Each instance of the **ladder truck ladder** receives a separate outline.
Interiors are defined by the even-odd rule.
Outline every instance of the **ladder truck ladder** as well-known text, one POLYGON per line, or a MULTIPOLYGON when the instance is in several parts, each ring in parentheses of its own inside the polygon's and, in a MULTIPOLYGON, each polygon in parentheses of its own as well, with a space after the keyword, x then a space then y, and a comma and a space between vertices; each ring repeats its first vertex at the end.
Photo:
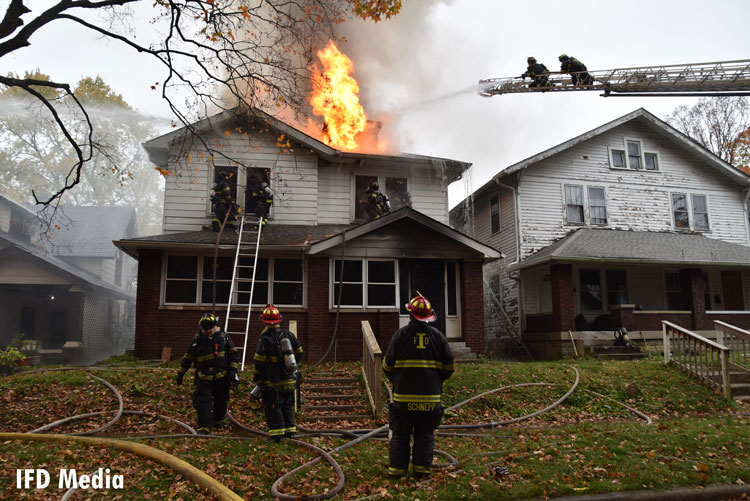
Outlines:
MULTIPOLYGON (((614 96, 727 96, 750 95, 750 59, 689 64, 623 68, 608 70, 588 71, 594 81, 589 85, 573 84, 570 75, 557 72, 549 72, 549 86, 539 87, 529 87, 529 81, 518 77, 479 80, 478 92, 481 97, 491 97, 496 95, 516 93, 547 92, 599 91, 603 97, 614 96)), ((572 72, 579 75, 584 72, 572 72)))
POLYGON ((242 359, 240 369, 244 371, 246 358, 249 329, 251 315, 258 255, 263 225, 259 217, 243 215, 241 219, 228 302, 224 330, 227 334, 244 335, 242 350, 242 359), (244 331, 229 331, 230 320, 236 322, 245 321, 244 331), (244 307, 248 308, 245 315, 244 307))

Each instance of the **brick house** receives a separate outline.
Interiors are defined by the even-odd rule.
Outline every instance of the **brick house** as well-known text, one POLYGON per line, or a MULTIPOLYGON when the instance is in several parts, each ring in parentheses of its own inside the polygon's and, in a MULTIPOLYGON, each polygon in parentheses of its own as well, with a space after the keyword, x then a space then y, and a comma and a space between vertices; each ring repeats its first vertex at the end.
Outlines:
MULTIPOLYGON (((436 325, 453 341, 465 342, 475 352, 484 353, 482 265, 501 256, 498 251, 449 227, 447 185, 461 177, 470 164, 451 160, 413 155, 385 155, 338 151, 279 120, 255 110, 252 115, 232 109, 193 125, 201 139, 195 140, 182 129, 145 143, 150 158, 167 174, 162 235, 116 241, 116 245, 139 261, 135 353, 142 358, 158 357, 166 346, 178 357, 186 350, 202 313, 212 310, 214 289, 211 270, 218 234, 207 229, 211 218, 209 195, 219 170, 230 171, 236 200, 242 208, 252 211, 246 189, 252 178, 268 180, 274 195, 268 224, 262 228, 247 347, 253 350, 262 326, 256 313, 270 301, 281 309, 285 321, 296 320, 300 340, 310 361, 317 361, 326 351, 336 328, 336 338, 328 359, 348 360, 361 358, 361 320, 368 320, 380 344, 385 345, 398 327, 409 321, 403 305, 416 290, 429 297, 440 314, 436 325), (393 203, 391 214, 367 221, 361 201, 371 180, 376 180, 393 203), (335 302, 342 257, 345 268, 340 309, 335 302), (209 155, 204 144, 232 153, 232 161, 209 155)), ((217 299, 216 315, 225 316, 238 235, 225 229, 218 244, 217 299)), ((236 343, 243 344, 244 336, 234 335, 236 343)))
POLYGON ((750 227, 748 219, 750 177, 722 160, 644 109, 640 109, 506 168, 451 211, 451 224, 486 244, 502 250, 506 257, 485 266, 489 343, 500 352, 514 347, 506 341, 517 329, 530 349, 539 356, 557 356, 562 345, 570 346, 570 330, 586 342, 596 339, 612 339, 613 328, 621 327, 660 340, 661 320, 669 320, 690 330, 711 334, 714 319, 750 328, 750 227))
POLYGON ((46 243, 40 240, 41 227, 34 211, 0 196, 0 314, 4 320, 4 327, 0 336, 0 349, 21 333, 25 341, 33 341, 43 360, 91 363, 132 348, 133 341, 135 296, 134 280, 137 263, 113 245, 113 239, 130 238, 137 235, 135 210, 131 207, 60 207, 55 222, 61 229, 54 230, 46 243))

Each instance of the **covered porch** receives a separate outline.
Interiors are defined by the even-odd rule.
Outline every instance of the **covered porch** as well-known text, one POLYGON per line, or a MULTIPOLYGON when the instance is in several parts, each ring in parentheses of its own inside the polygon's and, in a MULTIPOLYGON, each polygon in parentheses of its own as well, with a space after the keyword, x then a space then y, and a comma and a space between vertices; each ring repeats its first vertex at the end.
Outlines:
POLYGON ((523 336, 533 354, 545 358, 560 357, 574 341, 580 346, 613 342, 613 330, 625 326, 634 341, 642 340, 654 350, 660 350, 662 321, 666 320, 715 339, 714 320, 720 320, 746 329, 750 327, 750 248, 694 234, 683 234, 580 229, 516 265, 520 279, 523 336))

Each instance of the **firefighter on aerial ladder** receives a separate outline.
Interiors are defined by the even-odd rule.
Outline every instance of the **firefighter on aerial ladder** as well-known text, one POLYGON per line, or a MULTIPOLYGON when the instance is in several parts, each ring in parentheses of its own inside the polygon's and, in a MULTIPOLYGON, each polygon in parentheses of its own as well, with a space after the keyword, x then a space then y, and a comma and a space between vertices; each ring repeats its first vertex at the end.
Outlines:
POLYGON ((519 77, 523 80, 527 77, 532 78, 532 82, 528 85, 529 88, 536 87, 550 87, 549 76, 549 71, 544 64, 538 63, 535 57, 528 57, 527 62, 528 66, 526 71, 519 77))
POLYGON ((558 59, 561 63, 560 73, 567 73, 571 75, 571 82, 574 86, 579 84, 584 85, 593 85, 593 77, 588 73, 585 65, 574 57, 571 57, 565 54, 561 54, 558 59))

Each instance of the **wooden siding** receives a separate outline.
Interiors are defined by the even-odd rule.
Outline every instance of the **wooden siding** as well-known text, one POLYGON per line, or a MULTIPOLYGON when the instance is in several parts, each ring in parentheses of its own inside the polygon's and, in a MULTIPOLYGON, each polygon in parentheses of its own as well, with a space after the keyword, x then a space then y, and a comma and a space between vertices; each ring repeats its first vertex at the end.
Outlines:
MULTIPOLYGON (((413 209, 444 223, 448 224, 448 202, 445 169, 434 163, 427 168, 418 167, 414 164, 389 162, 380 160, 363 160, 355 164, 320 164, 317 155, 293 143, 290 148, 279 147, 277 135, 266 129, 259 129, 246 134, 228 126, 226 131, 217 131, 204 139, 211 145, 219 144, 235 158, 250 166, 270 169, 272 173, 271 187, 274 192, 274 202, 270 219, 271 224, 315 225, 320 224, 350 224, 354 215, 353 177, 357 175, 375 175, 383 177, 406 177, 413 209)), ((210 223, 212 216, 208 199, 213 184, 214 168, 204 148, 199 143, 185 149, 180 142, 174 142, 170 156, 170 169, 175 172, 167 176, 164 201, 163 226, 165 233, 195 231, 210 223)), ((214 161, 217 169, 231 164, 216 157, 214 161)), ((244 184, 244 173, 237 175, 241 193, 244 184)), ((239 203, 244 201, 240 193, 239 203)))
POLYGON ((522 255, 525 257, 561 238, 580 225, 565 224, 564 184, 604 187, 606 192, 608 223, 605 228, 640 231, 673 231, 670 192, 705 194, 708 200, 710 229, 705 236, 740 244, 748 245, 740 187, 721 175, 709 166, 703 165, 650 130, 630 122, 542 161, 525 171, 520 191, 522 238, 522 255), (658 152, 659 172, 610 169, 608 147, 625 149, 624 138, 640 140, 643 152, 658 152))

